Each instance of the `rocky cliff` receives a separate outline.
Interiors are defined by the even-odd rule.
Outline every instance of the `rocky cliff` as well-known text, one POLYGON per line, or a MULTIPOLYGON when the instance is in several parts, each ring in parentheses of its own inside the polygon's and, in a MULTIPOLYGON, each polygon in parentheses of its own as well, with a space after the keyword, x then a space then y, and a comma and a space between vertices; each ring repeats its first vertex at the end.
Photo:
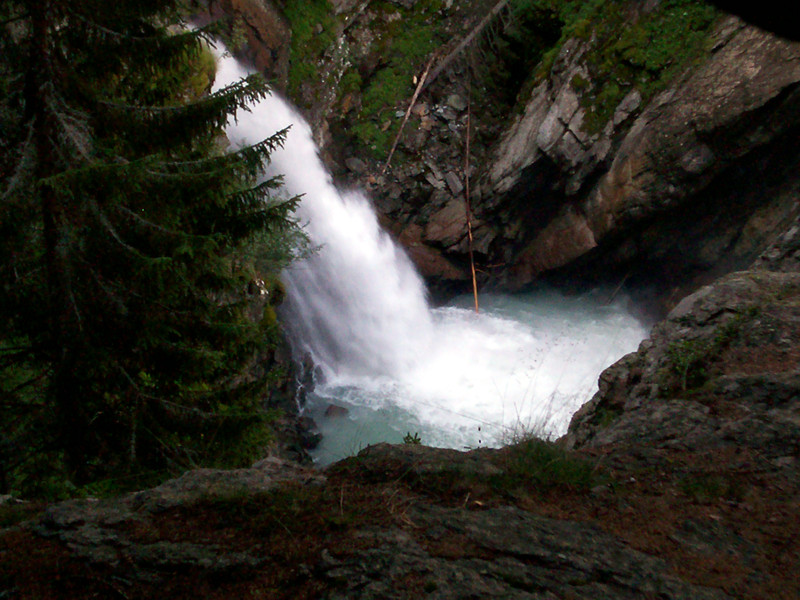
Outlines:
MULTIPOLYGON (((796 177, 800 66, 800 46, 695 1, 584 3, 554 2, 550 10, 530 8, 535 2, 336 2, 314 27, 327 46, 292 53, 295 61, 311 61, 316 77, 288 91, 307 112, 335 176, 368 188, 384 221, 432 283, 465 281, 468 274, 465 189, 469 170, 476 256, 482 283, 517 290, 545 276, 568 282, 626 282, 629 288, 648 287, 669 307, 683 294, 722 274, 746 267, 791 223, 798 210, 796 177), (434 79, 426 81, 411 110, 390 166, 385 163, 425 66, 434 79), (466 160, 467 137, 472 149, 466 160)), ((312 15, 294 15, 296 24, 312 15)))
POLYGON ((630 90, 596 134, 586 134, 584 101, 574 84, 576 77, 592 78, 583 58, 591 49, 591 42, 571 41, 562 48, 549 79, 537 87, 523 114, 507 131, 479 190, 483 198, 475 210, 500 215, 512 207, 553 201, 548 218, 518 234, 517 245, 500 229, 498 235, 508 238, 509 283, 522 286, 544 271, 560 268, 579 259, 647 279, 657 276, 665 286, 685 285, 688 278, 699 273, 715 275, 748 265, 797 215, 797 181, 793 174, 797 158, 791 147, 799 117, 797 84, 800 73, 800 47, 748 26, 731 17, 720 17, 709 34, 707 54, 664 90, 645 103, 637 89, 630 90), (545 187, 526 182, 526 173, 549 171, 545 187))

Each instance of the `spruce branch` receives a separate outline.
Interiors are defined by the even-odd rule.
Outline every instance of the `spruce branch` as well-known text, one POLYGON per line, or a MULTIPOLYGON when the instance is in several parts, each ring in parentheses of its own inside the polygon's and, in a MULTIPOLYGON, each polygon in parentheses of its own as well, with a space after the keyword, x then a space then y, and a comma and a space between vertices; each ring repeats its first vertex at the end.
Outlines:
POLYGON ((19 157, 11 177, 9 179, 5 189, 0 197, 4 202, 23 189, 31 186, 35 178, 35 174, 37 166, 36 153, 36 145, 34 140, 34 136, 36 131, 35 123, 32 122, 27 125, 27 135, 19 151, 19 157))
POLYGON ((100 224, 117 244, 128 252, 139 258, 144 258, 143 254, 137 249, 125 242, 104 213, 100 208, 93 196, 89 196, 88 201, 92 214, 94 214, 100 224))

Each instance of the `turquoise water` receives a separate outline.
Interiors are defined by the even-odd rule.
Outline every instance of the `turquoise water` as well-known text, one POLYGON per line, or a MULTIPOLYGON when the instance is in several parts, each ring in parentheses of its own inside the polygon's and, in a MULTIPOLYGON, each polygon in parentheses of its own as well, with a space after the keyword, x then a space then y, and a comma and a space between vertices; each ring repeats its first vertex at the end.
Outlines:
POLYGON ((533 431, 552 438, 565 434, 571 415, 596 392, 599 373, 626 353, 634 351, 647 332, 646 326, 631 314, 624 299, 605 305, 604 293, 568 298, 554 291, 541 291, 519 296, 481 295, 481 313, 473 313, 471 296, 456 299, 451 305, 431 311, 434 333, 427 347, 419 348, 419 359, 398 376, 332 375, 309 396, 306 413, 315 420, 324 439, 313 455, 321 466, 357 452, 368 445, 383 442, 400 443, 406 434, 417 435, 427 445, 464 449, 500 446, 521 433, 533 431), (330 404, 347 408, 347 416, 328 417, 324 414, 330 404))

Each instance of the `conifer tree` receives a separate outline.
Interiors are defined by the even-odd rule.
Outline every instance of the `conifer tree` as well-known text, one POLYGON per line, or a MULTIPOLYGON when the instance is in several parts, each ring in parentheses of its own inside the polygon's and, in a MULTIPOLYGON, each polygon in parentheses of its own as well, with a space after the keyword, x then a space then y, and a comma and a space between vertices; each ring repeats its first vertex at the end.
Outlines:
POLYGON ((64 478, 81 484, 120 469, 166 469, 204 462, 219 444, 235 447, 264 431, 258 392, 268 383, 269 373, 255 377, 244 372, 274 336, 274 318, 255 322, 247 316, 246 285, 254 274, 243 255, 257 243, 288 258, 294 233, 291 213, 295 202, 270 199, 279 179, 258 180, 261 168, 282 139, 283 132, 231 154, 221 151, 220 128, 239 110, 268 93, 264 80, 253 76, 217 92, 199 94, 187 84, 210 32, 180 27, 187 7, 175 0, 0 0, 0 283, 4 287, 0 303, 0 488, 22 488, 27 474, 62 468, 64 478))

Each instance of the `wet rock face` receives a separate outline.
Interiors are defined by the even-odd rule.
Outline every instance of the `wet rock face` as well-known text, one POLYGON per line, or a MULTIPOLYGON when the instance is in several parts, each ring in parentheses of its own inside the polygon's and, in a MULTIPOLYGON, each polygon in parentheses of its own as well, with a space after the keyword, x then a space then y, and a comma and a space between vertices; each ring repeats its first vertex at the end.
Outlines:
MULTIPOLYGON (((237 35, 243 36, 242 45, 236 51, 238 57, 269 76, 270 80, 276 82, 279 89, 285 89, 287 80, 289 63, 289 41, 292 33, 281 13, 271 0, 218 0, 210 4, 211 13, 210 17, 216 19, 223 18, 230 19, 230 23, 237 35)), ((209 17, 200 16, 201 22, 209 17)))
POLYGON ((716 452, 731 448, 752 450, 776 468, 792 465, 800 450, 800 421, 800 308, 800 273, 757 270, 731 274, 683 299, 635 353, 627 356, 601 374, 599 392, 574 416, 565 440, 568 445, 575 448, 612 446, 626 448, 646 442, 651 451, 674 449, 696 452, 716 452))
MULTIPOLYGON (((761 156, 784 135, 794 136, 800 113, 800 45, 782 40, 730 17, 718 23, 711 39, 712 53, 646 104, 635 90, 620 102, 609 121, 595 134, 584 133, 585 109, 573 82, 589 75, 582 63, 589 43, 573 40, 565 44, 553 68, 551 77, 535 88, 523 114, 506 131, 480 183, 476 212, 497 231, 497 245, 515 248, 506 281, 513 287, 523 286, 545 271, 561 268, 601 247, 606 266, 661 261, 664 253, 650 239, 680 235, 694 248, 683 248, 685 256, 705 251, 705 265, 691 264, 699 270, 737 261, 741 269, 774 239, 774 231, 767 227, 758 232, 758 211, 780 212, 784 228, 796 210, 796 201, 762 196, 758 202, 744 199, 751 188, 755 194, 765 179, 742 177, 737 190, 716 190, 714 186, 735 177, 748 157, 761 156), (525 215, 530 203, 551 203, 555 206, 544 221, 526 221, 526 227, 515 232, 499 224, 500 214, 510 211, 525 215), (741 203, 742 214, 713 233, 701 222, 693 223, 692 210, 720 214, 741 203), (552 174, 546 181, 526 180, 526 173, 538 170, 543 160, 552 174), (675 211, 684 211, 679 223, 670 222, 675 211), (747 252, 736 241, 749 235, 747 252), (634 247, 618 253, 632 238, 634 247), (716 237, 716 248, 707 243, 709 237, 716 237)), ((782 148, 769 158, 773 169, 796 160, 796 151, 782 148)), ((787 173, 776 176, 788 188, 796 177, 787 173)))

